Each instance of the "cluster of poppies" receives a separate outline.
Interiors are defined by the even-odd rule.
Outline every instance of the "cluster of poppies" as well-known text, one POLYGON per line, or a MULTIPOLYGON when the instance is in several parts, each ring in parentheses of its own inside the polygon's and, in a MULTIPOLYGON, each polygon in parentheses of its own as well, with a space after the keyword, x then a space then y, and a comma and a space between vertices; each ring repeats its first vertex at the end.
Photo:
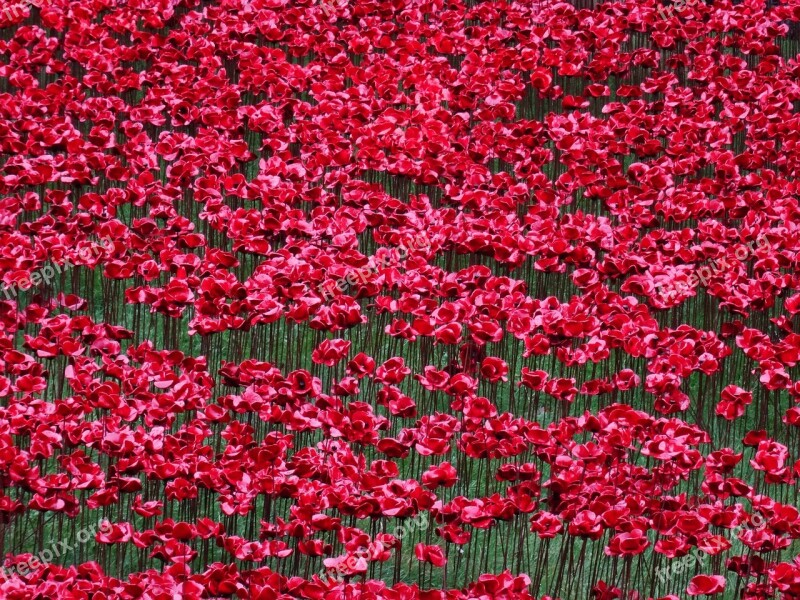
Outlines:
POLYGON ((800 183, 800 0, 718 0, 670 5, 668 0, 341 0, 46 0, 0 13, 0 287, 0 352, 0 598, 344 600, 676 600, 695 596, 745 600, 800 599, 800 183))

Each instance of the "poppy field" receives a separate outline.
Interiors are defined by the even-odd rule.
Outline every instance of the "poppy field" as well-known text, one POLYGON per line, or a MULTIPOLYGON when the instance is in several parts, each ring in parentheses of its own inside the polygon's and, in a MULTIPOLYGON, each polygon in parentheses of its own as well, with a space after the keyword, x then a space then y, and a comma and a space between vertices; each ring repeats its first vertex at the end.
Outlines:
POLYGON ((515 600, 793 600, 800 594, 800 0, 0 0, 0 599, 515 600))

